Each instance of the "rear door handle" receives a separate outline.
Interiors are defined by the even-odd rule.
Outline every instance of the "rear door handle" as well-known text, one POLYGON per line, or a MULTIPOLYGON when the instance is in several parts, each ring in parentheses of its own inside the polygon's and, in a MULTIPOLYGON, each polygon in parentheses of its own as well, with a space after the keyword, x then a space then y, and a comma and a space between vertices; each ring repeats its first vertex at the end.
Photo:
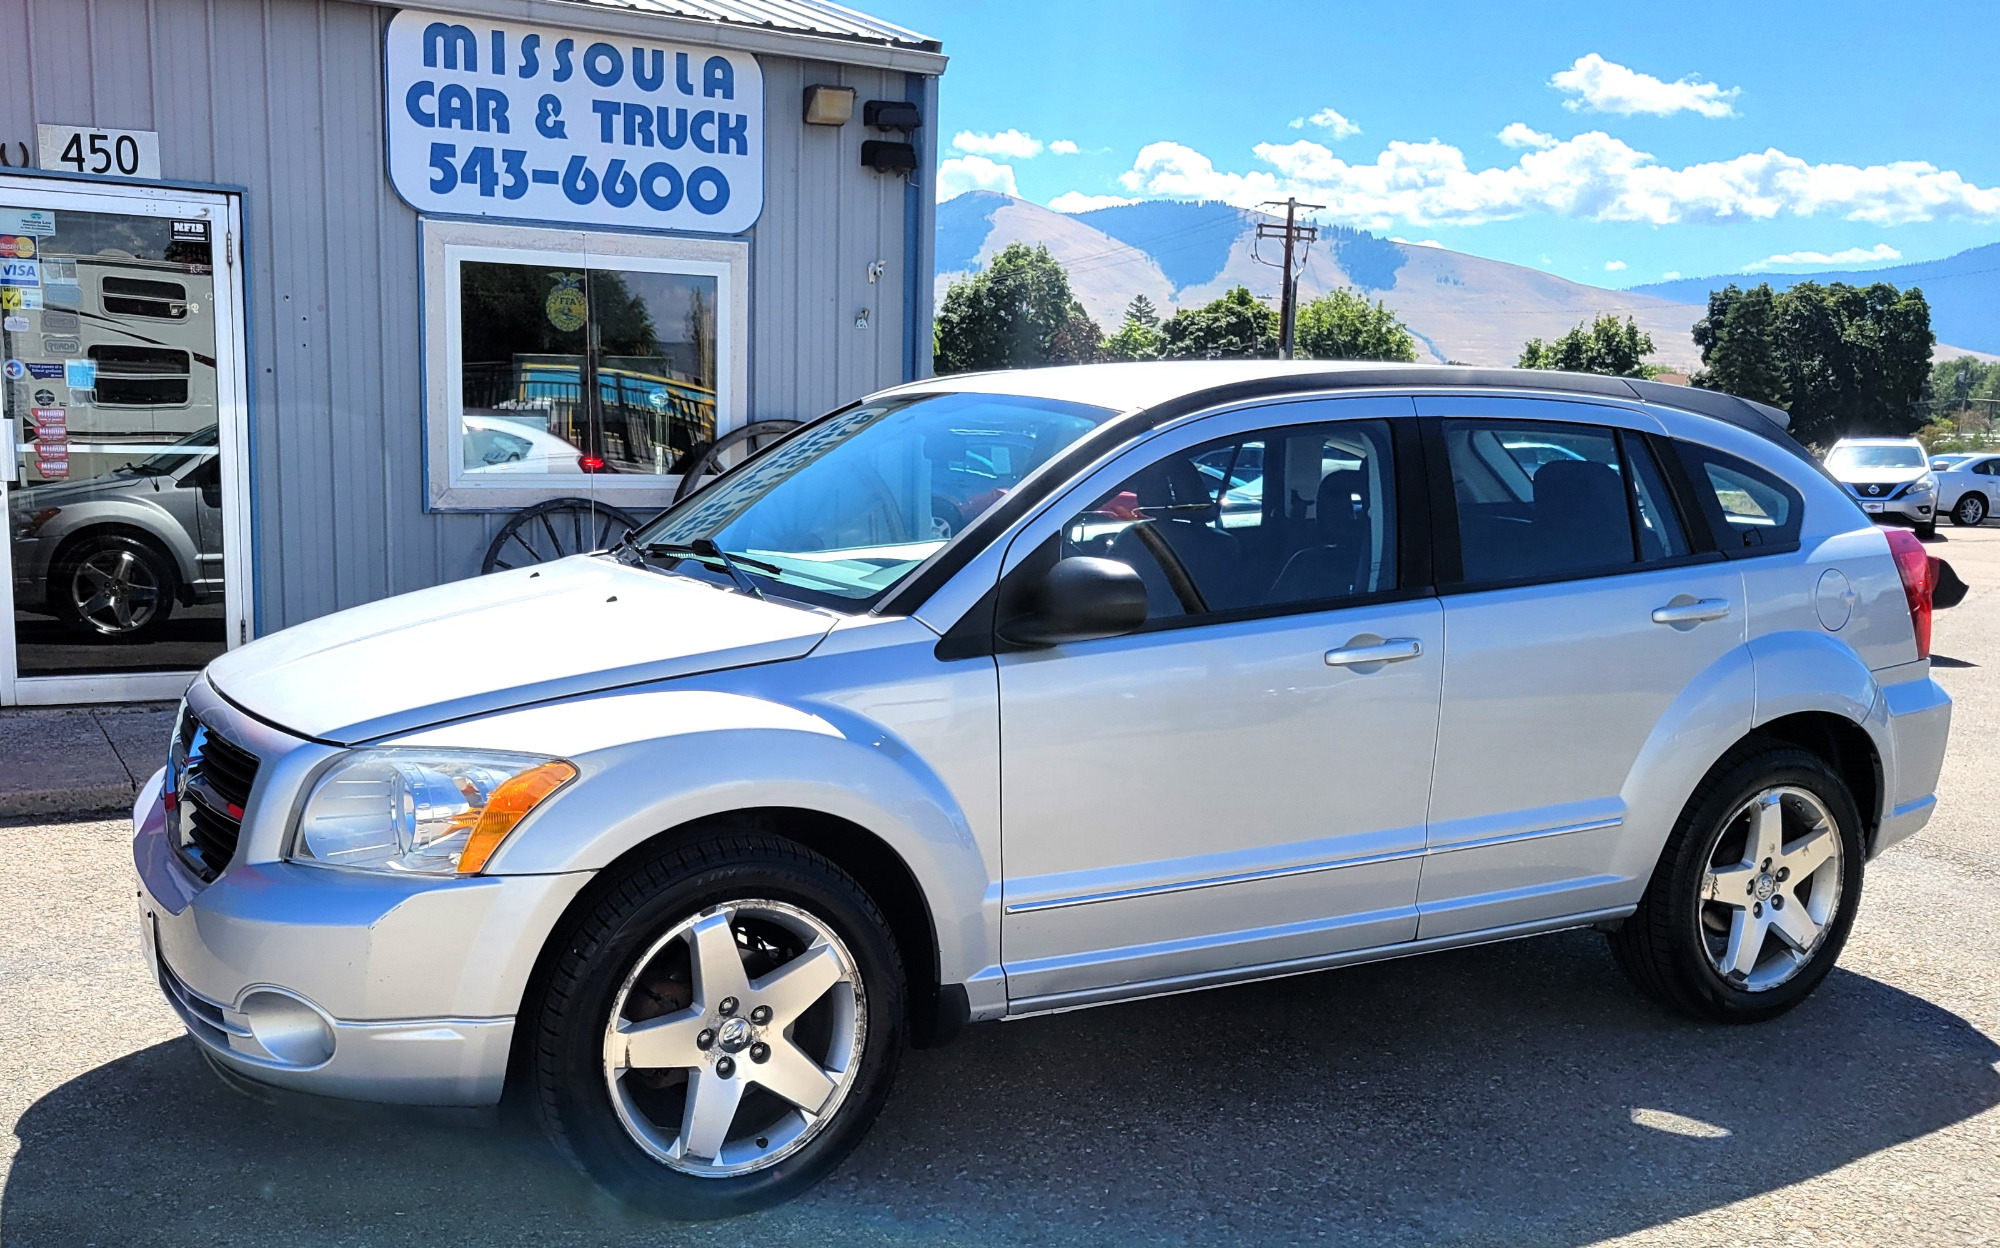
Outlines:
POLYGON ((1679 600, 1654 610, 1650 615, 1653 622, 1666 625, 1690 625, 1725 618, 1730 614, 1731 605, 1727 600, 1716 598, 1706 598, 1697 600, 1679 600))
POLYGON ((1358 637, 1351 640, 1346 646, 1326 652, 1324 659, 1326 665, 1340 667, 1357 667, 1405 661, 1419 657, 1423 652, 1420 640, 1415 638, 1399 638, 1377 641, 1368 641, 1358 637))

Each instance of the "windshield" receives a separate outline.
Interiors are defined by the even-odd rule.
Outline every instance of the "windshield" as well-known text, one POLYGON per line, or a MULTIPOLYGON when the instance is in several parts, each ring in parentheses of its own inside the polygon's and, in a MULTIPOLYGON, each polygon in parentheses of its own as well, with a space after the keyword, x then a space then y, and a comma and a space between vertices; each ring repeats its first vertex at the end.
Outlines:
MULTIPOLYGON (((634 536, 642 554, 712 540, 762 592, 848 611, 866 609, 1037 468, 1115 414, 1111 409, 1052 400, 988 394, 947 394, 897 398, 844 410, 816 423, 669 510, 634 536)), ((686 558, 676 568, 727 581, 726 571, 686 558)))
POLYGON ((1874 469, 1905 469, 1925 467, 1926 463, 1922 447, 1912 444, 1908 445, 1848 445, 1835 447, 1828 457, 1827 464, 1834 472, 1874 469))

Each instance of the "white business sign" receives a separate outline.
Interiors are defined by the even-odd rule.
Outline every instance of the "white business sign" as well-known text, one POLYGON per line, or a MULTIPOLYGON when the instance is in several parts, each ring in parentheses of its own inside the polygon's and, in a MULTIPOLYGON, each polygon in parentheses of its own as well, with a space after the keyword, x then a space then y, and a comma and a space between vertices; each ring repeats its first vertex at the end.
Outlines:
POLYGON ((762 212, 763 84, 756 58, 743 54, 404 10, 388 24, 385 58, 390 178, 398 194, 420 212, 730 234, 747 230, 762 212))

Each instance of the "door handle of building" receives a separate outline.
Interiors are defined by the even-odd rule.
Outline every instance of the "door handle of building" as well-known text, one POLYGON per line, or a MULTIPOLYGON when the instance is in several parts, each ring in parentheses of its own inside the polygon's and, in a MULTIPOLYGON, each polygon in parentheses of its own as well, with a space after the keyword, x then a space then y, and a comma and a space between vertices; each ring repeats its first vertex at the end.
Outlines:
POLYGON ((1356 637, 1345 646, 1326 652, 1324 660, 1328 666, 1355 668, 1403 661, 1420 657, 1423 651, 1420 639, 1402 638, 1379 640, 1356 637))
POLYGON ((1650 613, 1653 622, 1666 625, 1690 625, 1724 618, 1730 614, 1731 605, 1727 600, 1716 598, 1706 598, 1695 600, 1677 600, 1650 613))
POLYGON ((4 456, 0 456, 0 481, 13 483, 19 481, 19 451, 17 423, 13 417, 0 419, 0 440, 4 440, 4 456))

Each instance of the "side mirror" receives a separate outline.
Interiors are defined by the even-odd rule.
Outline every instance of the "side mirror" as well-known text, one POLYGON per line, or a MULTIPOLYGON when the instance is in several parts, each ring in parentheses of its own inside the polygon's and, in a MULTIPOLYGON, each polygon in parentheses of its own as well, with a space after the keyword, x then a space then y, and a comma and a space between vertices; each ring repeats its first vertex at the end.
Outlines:
POLYGON ((1020 609, 1001 621, 997 630, 1002 639, 1019 645, 1041 647, 1118 636, 1135 631, 1147 620, 1146 585, 1132 566, 1117 560, 1089 557, 1061 559, 1026 588, 1019 602, 1020 609))

